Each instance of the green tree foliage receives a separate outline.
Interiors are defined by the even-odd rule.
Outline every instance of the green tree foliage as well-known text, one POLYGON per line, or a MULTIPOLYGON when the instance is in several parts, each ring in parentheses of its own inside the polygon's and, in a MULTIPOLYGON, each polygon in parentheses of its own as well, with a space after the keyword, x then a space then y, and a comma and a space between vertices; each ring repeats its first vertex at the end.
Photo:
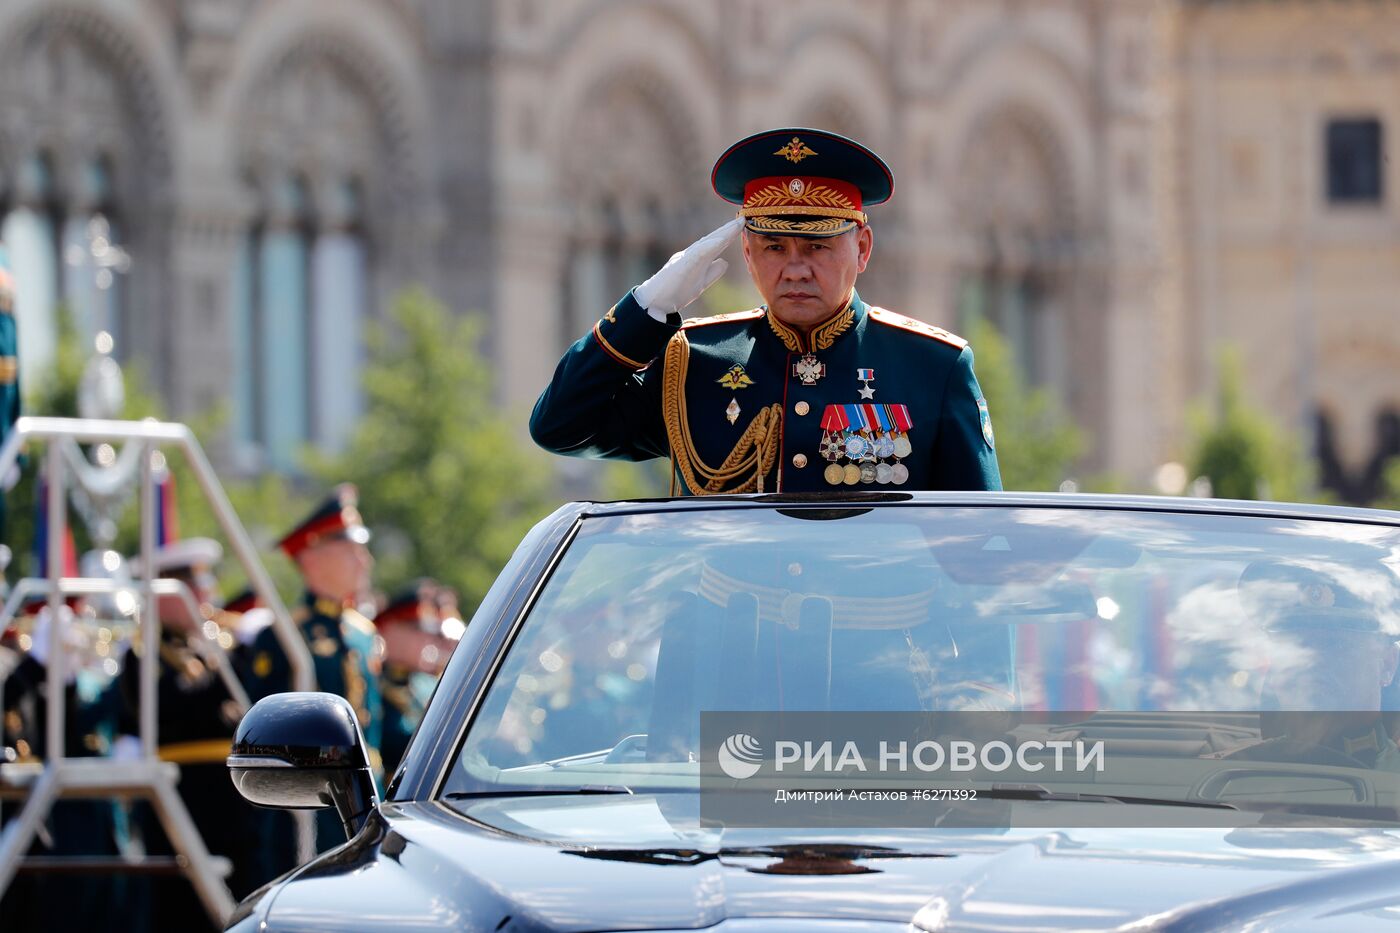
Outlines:
POLYGON ((1379 497, 1370 505, 1376 508, 1394 510, 1400 510, 1400 457, 1395 457, 1388 460, 1384 466, 1382 481, 1382 490, 1379 497))
POLYGON ((531 444, 517 423, 502 416, 495 401, 493 372, 480 353, 480 323, 475 317, 455 316, 422 291, 410 291, 396 299, 388 326, 374 326, 369 333, 369 359, 362 377, 367 409, 342 456, 309 458, 311 472, 326 485, 349 480, 359 487, 361 511, 375 532, 376 584, 389 592, 419 576, 430 576, 457 589, 468 609, 478 602, 527 529, 553 507, 549 458, 531 444))
POLYGON ((1317 495, 1308 493, 1312 480, 1310 465, 1299 441, 1274 425, 1267 416, 1249 407, 1244 400, 1240 364, 1237 354, 1228 350, 1221 355, 1216 396, 1211 405, 1198 405, 1191 417, 1194 440, 1188 463, 1191 476, 1209 478, 1213 497, 1288 501, 1317 500, 1317 495))
POLYGON ((1016 366, 1009 347, 993 326, 984 320, 976 320, 966 334, 974 350, 976 375, 985 395, 992 418, 997 444, 997 451, 1004 489, 1024 491, 1054 491, 1070 475, 1071 467, 1083 449, 1083 434, 1067 417, 1050 393, 1043 389, 1028 387, 1016 366))

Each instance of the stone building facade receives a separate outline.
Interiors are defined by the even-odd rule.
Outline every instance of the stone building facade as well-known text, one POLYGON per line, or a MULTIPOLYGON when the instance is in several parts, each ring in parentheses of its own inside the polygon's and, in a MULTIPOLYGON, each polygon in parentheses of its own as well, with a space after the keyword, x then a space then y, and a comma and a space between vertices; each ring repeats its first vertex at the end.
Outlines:
POLYGON ((233 468, 287 467, 299 442, 338 445, 357 413, 354 373, 363 327, 402 286, 421 282, 457 309, 485 313, 503 402, 523 407, 539 392, 563 347, 628 287, 729 213, 707 187, 710 162, 733 139, 776 124, 815 125, 862 138, 893 165, 897 196, 871 213, 878 245, 861 290, 866 299, 954 329, 985 315, 1006 334, 1026 375, 1055 392, 1094 441, 1083 467, 1145 486, 1157 464, 1182 454, 1187 404, 1211 388, 1222 343, 1240 348, 1252 401, 1319 439, 1332 481, 1362 484, 1391 407, 1400 403, 1400 347, 1391 325, 1400 272, 1400 162, 1366 163, 1400 128, 1400 0, 811 0, 781 4, 756 0, 0 0, 0 229, 21 276, 22 366, 33 376, 52 349, 54 301, 67 301, 83 329, 112 328, 122 352, 144 361, 178 416, 227 401, 232 417, 227 462, 233 468), (134 261, 112 290, 93 290, 88 268, 66 262, 98 213, 134 261))

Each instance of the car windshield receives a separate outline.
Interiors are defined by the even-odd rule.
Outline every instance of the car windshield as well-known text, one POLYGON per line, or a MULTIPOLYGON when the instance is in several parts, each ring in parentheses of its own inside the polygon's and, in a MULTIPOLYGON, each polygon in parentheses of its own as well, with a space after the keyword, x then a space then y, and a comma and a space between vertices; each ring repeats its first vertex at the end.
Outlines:
MULTIPOLYGON (((1223 740, 1217 728, 1203 741, 1202 754, 1270 738, 1269 716, 1296 710, 1358 710, 1363 733, 1400 705, 1395 675, 1400 624, 1400 528, 1360 523, 1200 512, 1044 507, 909 506, 754 508, 643 512, 586 518, 517 631, 472 723, 445 789, 449 796, 486 795, 519 787, 604 791, 696 787, 700 714, 712 710, 829 710, 852 711, 1029 710, 1240 713, 1223 740)), ((1383 729, 1376 748, 1389 763, 1400 759, 1383 729)))

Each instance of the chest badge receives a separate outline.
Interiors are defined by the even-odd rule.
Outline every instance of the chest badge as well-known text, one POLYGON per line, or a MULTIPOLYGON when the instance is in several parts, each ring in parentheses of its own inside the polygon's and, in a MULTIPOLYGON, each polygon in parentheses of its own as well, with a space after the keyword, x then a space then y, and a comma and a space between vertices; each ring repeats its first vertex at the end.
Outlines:
POLYGON ((742 365, 735 364, 717 380, 720 385, 733 391, 749 387, 755 382, 747 374, 742 365))
POLYGON ((856 377, 863 385, 859 392, 860 397, 864 400, 868 400, 873 399, 876 390, 869 385, 875 378, 875 372, 873 368, 858 368, 856 377))
POLYGON ((826 370, 825 364, 818 360, 814 354, 806 353, 793 365, 793 375, 800 380, 801 384, 805 386, 815 385, 825 374, 826 370))

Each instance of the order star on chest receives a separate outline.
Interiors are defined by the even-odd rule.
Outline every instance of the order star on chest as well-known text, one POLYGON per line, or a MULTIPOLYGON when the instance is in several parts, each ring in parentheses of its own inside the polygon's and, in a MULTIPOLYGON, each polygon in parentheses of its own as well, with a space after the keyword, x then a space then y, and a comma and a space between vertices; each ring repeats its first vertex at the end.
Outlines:
POLYGON ((793 364, 793 375, 805 386, 815 385, 826 373, 826 366, 812 353, 806 353, 793 364))

